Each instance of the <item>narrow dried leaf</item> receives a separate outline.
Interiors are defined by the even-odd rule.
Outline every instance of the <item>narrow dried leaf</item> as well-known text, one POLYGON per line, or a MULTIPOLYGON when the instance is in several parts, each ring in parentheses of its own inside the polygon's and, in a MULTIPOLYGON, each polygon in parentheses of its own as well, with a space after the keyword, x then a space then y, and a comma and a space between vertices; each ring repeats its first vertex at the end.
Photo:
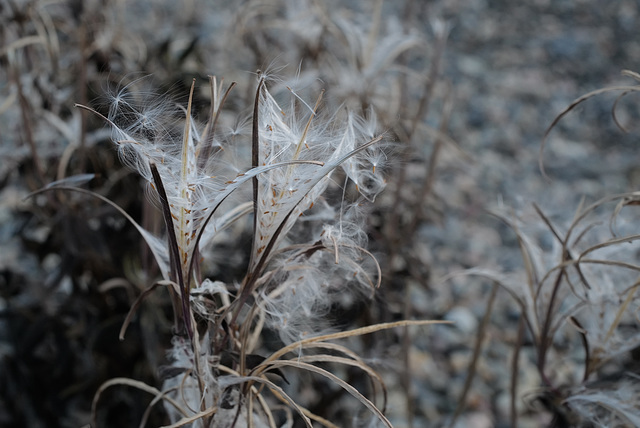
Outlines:
POLYGON ((539 168, 542 174, 546 179, 547 177, 544 167, 544 151, 549 134, 559 121, 577 106, 588 99, 601 94, 616 91, 640 91, 640 87, 636 86, 616 86, 612 87, 600 89, 588 93, 576 99, 558 115, 555 118, 545 132, 541 144, 539 152, 539 168))
POLYGON ((92 426, 96 428, 97 424, 96 417, 97 405, 101 395, 108 388, 119 385, 129 386, 140 390, 161 398, 171 404, 179 412, 187 418, 188 414, 185 409, 170 397, 166 396, 163 392, 142 382, 126 378, 114 378, 102 384, 94 396, 92 403, 92 408, 91 412, 92 416, 92 426))
POLYGON ((284 400, 299 414, 300 414, 307 428, 313 428, 311 422, 304 412, 302 407, 297 404, 289 395, 285 393, 283 389, 267 379, 255 376, 242 376, 230 379, 226 378, 223 387, 227 387, 233 385, 254 382, 264 384, 270 389, 272 393, 278 393, 275 395, 284 400))
POLYGON ((294 352, 300 348, 304 348, 308 344, 327 341, 328 340, 336 340, 351 337, 364 335, 383 330, 410 325, 419 326, 435 324, 451 324, 451 321, 431 320, 407 320, 387 323, 381 323, 351 330, 318 336, 305 339, 295 342, 275 352, 265 360, 265 364, 275 361, 284 355, 289 352, 294 352))
POLYGON ((328 371, 310 364, 297 360, 292 361, 284 360, 279 360, 272 363, 274 366, 293 367, 317 373, 327 378, 343 388, 364 405, 386 426, 389 428, 393 428, 392 424, 376 406, 372 402, 359 392, 352 386, 332 373, 328 371))
POLYGON ((181 427, 206 417, 214 414, 218 411, 217 407, 211 407, 192 416, 183 418, 179 421, 173 424, 169 425, 162 426, 161 428, 176 428, 181 427))
POLYGON ((178 285, 171 281, 158 281, 153 284, 144 290, 138 297, 133 304, 129 310, 121 328, 119 335, 119 340, 124 340, 124 336, 133 316, 141 304, 144 299, 154 291, 158 287, 162 285, 175 286, 178 285))

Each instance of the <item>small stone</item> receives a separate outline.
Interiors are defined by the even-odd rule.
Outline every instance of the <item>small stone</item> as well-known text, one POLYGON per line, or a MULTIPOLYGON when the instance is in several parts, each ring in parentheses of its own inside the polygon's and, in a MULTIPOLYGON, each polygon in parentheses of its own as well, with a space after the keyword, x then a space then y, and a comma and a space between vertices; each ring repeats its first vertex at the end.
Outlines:
POLYGON ((457 328, 464 333, 470 334, 476 331, 478 326, 478 321, 470 309, 458 306, 451 309, 445 316, 445 320, 452 321, 457 328))
POLYGON ((489 428, 494 426, 493 422, 489 416, 483 413, 478 412, 474 412, 461 417, 456 423, 453 427, 460 428, 489 428))

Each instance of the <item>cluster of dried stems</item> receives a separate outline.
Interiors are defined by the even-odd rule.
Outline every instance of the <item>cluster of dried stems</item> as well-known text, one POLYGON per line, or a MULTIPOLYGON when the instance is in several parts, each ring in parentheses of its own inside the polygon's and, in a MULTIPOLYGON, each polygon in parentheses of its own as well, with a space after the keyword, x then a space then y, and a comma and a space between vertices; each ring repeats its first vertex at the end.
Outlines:
MULTIPOLYGON (((367 272, 364 257, 376 261, 353 237, 358 226, 346 223, 347 213, 340 208, 336 227, 325 223, 314 242, 280 245, 296 221, 318 204, 328 205, 321 197, 334 170, 339 166, 361 194, 372 196, 382 188, 375 148, 381 136, 358 143, 363 130, 351 114, 347 114, 345 128, 336 130, 340 115, 332 115, 326 123, 316 124, 320 98, 313 108, 295 95, 291 110, 282 110, 267 89, 264 76, 260 73, 251 125, 252 156, 251 169, 224 179, 226 137, 216 136, 216 122, 231 87, 224 92, 214 76, 211 80, 211 115, 201 135, 191 121, 193 85, 180 140, 172 141, 167 126, 151 128, 162 121, 146 111, 135 112, 125 89, 113 99, 117 106, 109 117, 101 116, 114 128, 114 140, 123 159, 149 181, 150 193, 163 213, 166 240, 155 237, 114 204, 135 225, 151 249, 164 279, 147 288, 133 305, 131 315, 141 300, 160 285, 166 285, 171 292, 175 317, 172 374, 161 391, 128 380, 116 379, 105 383, 94 399, 94 413, 102 390, 117 384, 138 386, 157 395, 151 404, 164 400, 176 428, 198 421, 200 426, 276 426, 271 403, 263 395, 268 392, 297 412, 309 428, 312 419, 326 426, 336 426, 309 411, 265 375, 270 372, 284 377, 281 368, 291 367, 319 374, 338 384, 369 408, 387 426, 392 426, 384 415, 386 391, 379 375, 351 350, 330 341, 393 327, 432 323, 428 321, 405 321, 375 325, 350 331, 319 335, 323 307, 329 305, 335 293, 347 294, 360 283, 373 289, 380 285, 380 270, 367 272), (246 213, 253 213, 253 241, 247 273, 237 287, 200 278, 201 250, 214 238, 246 213), (376 390, 383 392, 382 411, 362 393, 320 365, 332 362, 360 368, 372 379, 374 398, 376 390), (278 330, 285 346, 267 357, 254 354, 265 325, 278 330), (222 215, 218 209, 241 185, 252 182, 252 202, 229 207, 222 215), (116 124, 125 119, 127 129, 116 124)), ((325 220, 333 220, 333 212, 326 207, 316 215, 325 220)), ((65 185, 64 179, 48 189, 79 190, 65 185)), ((130 320, 128 316, 121 331, 122 339, 130 320)))
MULTIPOLYGON (((640 267, 635 260, 637 252, 637 217, 627 208, 627 216, 622 216, 624 208, 638 205, 638 191, 607 196, 589 205, 581 202, 570 222, 563 226, 554 221, 534 202, 532 206, 536 217, 524 220, 511 213, 493 213, 515 232, 524 265, 524 272, 513 275, 500 274, 481 268, 471 269, 468 273, 487 278, 495 284, 487 309, 487 315, 495 301, 495 290, 500 286, 515 300, 521 311, 517 338, 514 344, 511 371, 511 424, 516 427, 518 419, 517 401, 520 354, 528 335, 535 350, 535 364, 541 380, 541 389, 535 396, 553 416, 552 426, 582 426, 592 424, 599 426, 638 426, 640 419, 638 376, 631 370, 619 370, 620 359, 640 345, 640 335, 637 328, 640 299, 637 295, 640 267), (568 353, 562 349, 567 336, 579 336, 583 349, 582 357, 568 375, 559 368, 568 353), (540 245, 541 236, 546 234, 552 242, 547 249, 540 245)), ((612 116, 619 128, 625 130, 616 115, 616 106, 625 95, 640 90, 638 84, 596 90, 578 98, 559 114, 547 130, 540 151, 540 169, 544 175, 543 153, 548 136, 561 119, 578 105, 595 96, 609 92, 621 92, 613 106, 612 116)), ((470 372, 474 373, 486 325, 482 322, 470 372)), ((640 82, 640 74, 625 70, 623 74, 640 82)), ((467 381, 465 395, 471 385, 467 381)))

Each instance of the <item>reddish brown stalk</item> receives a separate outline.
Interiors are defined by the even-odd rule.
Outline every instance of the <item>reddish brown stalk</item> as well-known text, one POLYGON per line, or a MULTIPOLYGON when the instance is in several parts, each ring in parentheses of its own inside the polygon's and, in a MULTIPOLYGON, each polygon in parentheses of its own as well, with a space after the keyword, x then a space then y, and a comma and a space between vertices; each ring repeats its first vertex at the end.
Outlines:
MULTIPOLYGON (((79 77, 77 82, 80 100, 83 105, 88 104, 87 89, 87 59, 84 53, 87 52, 87 34, 86 25, 82 23, 79 30, 80 44, 82 53, 79 64, 79 77)), ((85 170, 85 157, 87 153, 85 151, 87 127, 87 116, 86 111, 82 110, 80 112, 80 118, 81 124, 80 129, 79 146, 81 155, 79 168, 80 172, 85 170)))
POLYGON ((37 178, 40 182, 40 186, 44 186, 46 184, 44 168, 40 159, 37 149, 32 130, 30 114, 29 115, 30 107, 28 101, 25 96, 23 90, 18 74, 17 67, 11 67, 12 71, 12 77, 17 89, 20 108, 25 136, 26 141, 29 147, 32 157, 33 164, 35 169, 37 178))
MULTIPOLYGON (((264 84, 264 78, 261 77, 257 88, 254 102, 254 106, 252 124, 252 168, 257 168, 259 161, 259 113, 260 97, 264 84)), ((253 199, 253 236, 256 236, 258 216, 258 190, 259 184, 258 177, 257 175, 252 179, 253 191, 252 195, 253 199)), ((254 252, 252 250, 249 266, 252 266, 253 262, 253 256, 254 252)))
MULTIPOLYGON (((445 48, 448 35, 448 31, 443 31, 439 36, 436 42, 436 46, 425 84, 423 93, 415 115, 414 115, 409 128, 399 130, 404 134, 406 146, 403 151, 403 164, 408 162, 411 151, 411 146, 419 121, 424 120, 428 114, 440 68, 440 64, 445 48)), ((396 237, 402 236, 406 235, 405 231, 399 231, 400 216, 399 209, 401 205, 402 194, 401 189, 403 189, 406 181, 406 168, 400 168, 398 172, 396 183, 396 191, 393 205, 395 208, 391 213, 387 228, 386 236, 389 237, 389 260, 392 260, 398 249, 399 243, 396 237)))
MULTIPOLYGON (((412 221, 407 229, 409 235, 414 233, 423 217, 423 205, 433 188, 435 183, 436 170, 441 150, 444 143, 439 135, 435 140, 433 149, 429 159, 427 174, 419 193, 414 210, 412 221)), ((444 135, 448 127, 453 104, 450 90, 447 93, 440 123, 438 130, 440 135, 444 135)))
POLYGON ((155 164, 150 162, 150 167, 156 189, 158 194, 167 232, 172 275, 180 287, 183 314, 182 317, 190 340, 193 340, 193 331, 191 323, 191 319, 189 309, 189 296, 187 286, 184 279, 180 261, 180 252, 176 237, 168 199, 161 177, 155 164))
POLYGON ((203 151, 198 156, 198 168, 202 170, 211 155, 215 137, 215 133, 221 110, 225 103, 231 90, 236 86, 237 82, 232 82, 221 99, 220 103, 216 106, 217 89, 215 86, 216 82, 214 76, 209 76, 210 80, 212 101, 211 102, 211 117, 205 134, 203 144, 204 144, 203 151))
MULTIPOLYGON (((553 385, 550 379, 546 375, 545 370, 547 353, 553 341, 553 335, 554 331, 551 328, 552 319, 556 304, 556 300, 562 282, 562 278, 567 274, 563 267, 558 274, 554 283, 543 326, 540 333, 537 365, 540 376, 543 381, 552 391, 556 392, 557 390, 553 385)), ((566 261, 563 256, 563 262, 566 261)))
POLYGON ((471 387, 472 382, 476 372, 478 360, 482 349, 482 345, 487 327, 489 323, 492 312, 493 305, 496 299, 499 284, 494 282, 487 304, 486 310, 478 330, 471 360, 461 395, 456 409, 453 416, 450 421, 449 427, 453 427, 457 418, 461 415, 466 405, 466 399, 471 387))
POLYGON ((511 370, 510 405, 510 418, 512 427, 516 427, 518 418, 516 403, 517 395, 519 361, 520 351, 522 347, 522 343, 524 338, 525 328, 525 318, 523 314, 518 321, 518 330, 513 356, 511 370))

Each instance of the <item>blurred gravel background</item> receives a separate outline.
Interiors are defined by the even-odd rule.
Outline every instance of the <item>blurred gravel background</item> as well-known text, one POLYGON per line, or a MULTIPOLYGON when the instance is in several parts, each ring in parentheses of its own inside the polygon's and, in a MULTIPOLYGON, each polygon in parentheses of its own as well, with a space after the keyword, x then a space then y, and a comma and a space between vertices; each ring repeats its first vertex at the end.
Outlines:
MULTIPOLYGON (((587 101, 568 114, 550 134, 544 154, 544 164, 549 181, 542 177, 538 164, 540 148, 546 128, 577 97, 602 87, 630 84, 629 79, 621 76, 621 69, 637 69, 640 47, 636 32, 638 17, 638 2, 569 1, 485 2, 454 1, 444 3, 432 10, 454 23, 446 53, 444 77, 452 82, 456 100, 450 128, 451 134, 473 158, 471 165, 451 157, 440 173, 437 194, 446 199, 446 208, 441 221, 421 226, 417 249, 428 261, 433 278, 442 277, 458 269, 481 266, 506 271, 522 269, 522 261, 513 235, 483 211, 511 209, 527 218, 533 201, 561 225, 572 219, 581 197, 590 203, 609 194, 636 190, 638 185, 637 152, 637 98, 633 95, 620 103, 622 120, 632 131, 626 134, 616 127, 611 115, 612 107, 619 92, 597 96, 587 101)), ((456 404, 455 393, 461 390, 471 353, 469 344, 486 307, 489 285, 480 283, 476 289, 465 279, 436 285, 430 292, 415 284, 413 301, 417 312, 423 311, 433 317, 435 308, 458 325, 454 338, 429 337, 423 341, 416 340, 423 352, 424 379, 417 388, 422 409, 434 409, 433 389, 449 397, 440 403, 456 404), (444 342, 447 363, 438 365, 439 358, 433 357, 434 343, 444 342)), ((458 426, 508 426, 508 365, 511 358, 509 344, 515 340, 517 307, 504 293, 493 312, 486 345, 469 400, 468 414, 459 420, 458 426)), ((525 362, 521 367, 523 400, 521 409, 536 409, 531 393, 539 386, 535 366, 525 362)), ((520 426, 545 426, 549 421, 532 410, 529 417, 520 420, 520 426)), ((431 427, 429 416, 419 422, 431 427)), ((582 352, 575 341, 575 353, 582 352)))

